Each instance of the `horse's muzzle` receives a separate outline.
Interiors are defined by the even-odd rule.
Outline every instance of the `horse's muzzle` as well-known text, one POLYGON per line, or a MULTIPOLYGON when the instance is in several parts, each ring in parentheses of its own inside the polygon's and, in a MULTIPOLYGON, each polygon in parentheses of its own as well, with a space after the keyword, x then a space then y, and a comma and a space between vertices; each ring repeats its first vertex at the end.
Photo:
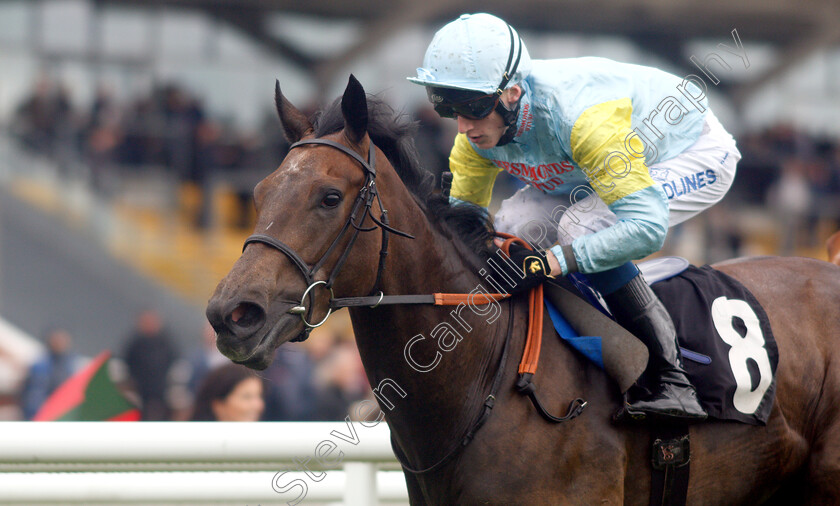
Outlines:
POLYGON ((266 322, 266 311, 259 303, 249 301, 226 300, 213 298, 208 304, 206 311, 206 316, 218 335, 229 336, 236 340, 247 340, 263 328, 266 322))

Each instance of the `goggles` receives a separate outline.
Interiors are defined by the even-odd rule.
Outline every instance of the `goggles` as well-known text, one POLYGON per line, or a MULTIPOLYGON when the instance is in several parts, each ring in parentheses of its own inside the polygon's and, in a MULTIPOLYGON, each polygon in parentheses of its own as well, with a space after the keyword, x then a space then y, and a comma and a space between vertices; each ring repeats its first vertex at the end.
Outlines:
POLYGON ((459 116, 474 120, 480 120, 490 115, 499 103, 501 90, 491 94, 485 94, 468 91, 443 88, 427 87, 427 92, 429 99, 438 115, 443 118, 452 118, 459 116))
POLYGON ((513 28, 508 24, 510 39, 510 50, 502 79, 494 93, 488 94, 472 91, 438 87, 427 87, 427 92, 429 99, 438 115, 443 118, 452 118, 459 116, 474 120, 479 120, 489 116, 499 103, 501 95, 510 80, 516 72, 522 55, 522 42, 519 38, 519 51, 514 62, 515 42, 513 28))

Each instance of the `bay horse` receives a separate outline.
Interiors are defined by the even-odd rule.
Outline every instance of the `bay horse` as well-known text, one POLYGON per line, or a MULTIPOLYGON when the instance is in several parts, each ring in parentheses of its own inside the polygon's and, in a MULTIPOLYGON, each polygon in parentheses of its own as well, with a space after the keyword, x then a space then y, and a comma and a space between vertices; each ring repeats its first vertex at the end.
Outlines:
MULTIPOLYGON (((468 293, 479 287, 490 290, 481 274, 482 262, 493 248, 488 220, 472 206, 450 206, 418 165, 408 125, 375 97, 368 97, 352 75, 342 98, 324 110, 314 125, 276 89, 276 106, 288 140, 295 144, 279 167, 254 188, 259 221, 242 254, 208 301, 207 316, 217 332, 217 347, 234 361, 258 369, 267 367, 278 345, 307 336, 300 312, 312 324, 327 315, 331 297, 370 296, 366 305, 349 308, 360 356, 404 464, 407 487, 412 505, 467 505, 648 504, 650 487, 649 429, 639 425, 616 425, 610 418, 623 399, 616 385, 598 368, 555 338, 543 340, 542 361, 535 379, 546 404, 556 411, 578 396, 589 402, 582 416, 563 424, 548 424, 513 386, 518 371, 512 361, 499 368, 506 339, 514 356, 523 352, 527 297, 516 296, 504 302, 456 309, 432 305, 378 305, 370 301, 397 294, 468 293), (459 442, 482 411, 498 368, 500 384, 492 413, 467 447, 459 442), (370 213, 359 214, 359 202, 373 202, 370 213), (429 472, 408 472, 442 462, 429 472)), ((746 285, 766 310, 776 336, 779 353, 776 398, 766 427, 713 421, 691 426, 691 470, 687 501, 693 505, 746 504, 840 504, 840 304, 840 269, 828 263, 810 259, 769 257, 726 262, 715 266, 746 285)))

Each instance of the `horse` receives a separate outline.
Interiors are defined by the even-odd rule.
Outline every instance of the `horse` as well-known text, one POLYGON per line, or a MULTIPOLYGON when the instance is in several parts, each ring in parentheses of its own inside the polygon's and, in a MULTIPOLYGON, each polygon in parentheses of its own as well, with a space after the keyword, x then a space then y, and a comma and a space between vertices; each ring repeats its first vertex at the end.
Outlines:
POLYGON ((839 231, 830 236, 826 243, 826 249, 827 247, 829 261, 839 266, 840 266, 840 231, 839 231))
MULTIPOLYGON (((534 379, 547 405, 555 409, 580 396, 589 403, 578 418, 562 424, 548 424, 513 386, 518 370, 502 356, 523 350, 528 316, 525 295, 492 304, 445 307, 428 304, 385 304, 386 298, 439 292, 464 293, 490 291, 481 263, 494 251, 490 220, 475 206, 451 206, 418 164, 408 124, 351 77, 342 98, 323 110, 314 125, 283 96, 277 83, 274 100, 286 137, 294 145, 279 167, 256 186, 254 194, 258 218, 252 238, 208 302, 206 313, 217 333, 217 347, 233 361, 258 369, 266 367, 279 345, 302 338, 331 310, 331 299, 359 297, 365 304, 348 307, 364 370, 391 431, 395 451, 401 458, 411 505, 556 504, 648 504, 650 489, 650 428, 639 424, 616 424, 611 417, 623 399, 618 387, 602 370, 555 338, 543 340, 540 368, 534 379), (487 412, 493 408, 478 431, 474 422, 487 412), (372 201, 363 215, 358 209, 372 201)), ((776 398, 766 427, 711 421, 691 426, 691 467, 687 504, 840 504, 840 305, 840 268, 812 259, 766 257, 730 261, 714 266, 740 281, 752 292, 769 315, 779 350, 776 398)), ((545 315, 543 329, 553 329, 545 315)))

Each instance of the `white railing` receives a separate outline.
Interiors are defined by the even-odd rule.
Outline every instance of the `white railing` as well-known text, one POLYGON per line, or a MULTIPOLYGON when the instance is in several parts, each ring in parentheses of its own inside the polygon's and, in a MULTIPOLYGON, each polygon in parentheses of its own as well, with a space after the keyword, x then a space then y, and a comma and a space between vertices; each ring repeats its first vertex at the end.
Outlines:
POLYGON ((368 506, 383 503, 407 504, 407 493, 403 476, 391 450, 387 425, 340 422, 298 423, 273 422, 245 423, 185 422, 147 422, 125 423, 91 422, 9 422, 0 424, 0 504, 50 503, 55 504, 209 503, 250 504, 307 504, 337 502, 346 506, 368 506))

